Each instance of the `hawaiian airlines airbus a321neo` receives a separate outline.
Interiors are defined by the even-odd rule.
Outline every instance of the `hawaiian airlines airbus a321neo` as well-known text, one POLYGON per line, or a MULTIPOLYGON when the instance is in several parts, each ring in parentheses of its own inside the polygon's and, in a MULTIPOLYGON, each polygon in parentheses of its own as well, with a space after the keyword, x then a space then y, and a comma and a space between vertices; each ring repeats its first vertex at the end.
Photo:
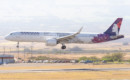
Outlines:
POLYGON ((100 34, 94 34, 80 33, 82 29, 82 28, 76 33, 69 33, 53 32, 15 32, 11 33, 7 36, 5 38, 6 40, 13 41, 17 42, 17 47, 19 47, 19 42, 42 42, 46 43, 47 46, 56 46, 58 44, 62 44, 61 50, 62 49, 66 49, 66 48, 65 44, 68 43, 66 44, 70 43, 74 43, 87 44, 98 43, 110 41, 115 40, 122 38, 124 38, 124 35, 119 35, 120 27, 121 29, 121 24, 123 19, 121 18, 117 18, 117 19, 104 33, 100 34))

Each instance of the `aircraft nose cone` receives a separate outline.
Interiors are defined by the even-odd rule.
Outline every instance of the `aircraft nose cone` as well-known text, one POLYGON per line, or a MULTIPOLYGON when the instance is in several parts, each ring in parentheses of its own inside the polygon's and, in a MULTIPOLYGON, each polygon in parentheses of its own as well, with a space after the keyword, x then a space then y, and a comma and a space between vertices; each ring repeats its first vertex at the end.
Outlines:
POLYGON ((5 39, 8 40, 9 40, 9 36, 6 36, 5 39))

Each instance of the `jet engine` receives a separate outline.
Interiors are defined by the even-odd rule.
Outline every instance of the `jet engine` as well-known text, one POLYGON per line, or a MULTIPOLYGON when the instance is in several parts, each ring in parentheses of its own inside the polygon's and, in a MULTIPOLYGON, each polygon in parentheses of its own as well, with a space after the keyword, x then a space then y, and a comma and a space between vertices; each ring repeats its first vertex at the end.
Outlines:
POLYGON ((49 46, 56 46, 58 43, 59 42, 55 39, 49 39, 46 41, 46 45, 49 46))

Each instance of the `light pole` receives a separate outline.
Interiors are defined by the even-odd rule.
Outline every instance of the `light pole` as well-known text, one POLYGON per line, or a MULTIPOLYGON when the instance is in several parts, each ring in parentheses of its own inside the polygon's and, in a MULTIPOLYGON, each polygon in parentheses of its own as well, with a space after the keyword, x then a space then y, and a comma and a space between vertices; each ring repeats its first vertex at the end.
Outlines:
POLYGON ((4 52, 3 53, 5 56, 5 45, 3 48, 4 52))
POLYGON ((10 55, 11 53, 11 47, 10 49, 10 55))
POLYGON ((17 48, 18 54, 18 60, 19 58, 19 47, 17 48))
POLYGON ((31 46, 31 59, 33 56, 33 46, 31 46))
POLYGON ((26 57, 25 52, 25 45, 24 48, 24 62, 25 60, 25 55, 26 57))

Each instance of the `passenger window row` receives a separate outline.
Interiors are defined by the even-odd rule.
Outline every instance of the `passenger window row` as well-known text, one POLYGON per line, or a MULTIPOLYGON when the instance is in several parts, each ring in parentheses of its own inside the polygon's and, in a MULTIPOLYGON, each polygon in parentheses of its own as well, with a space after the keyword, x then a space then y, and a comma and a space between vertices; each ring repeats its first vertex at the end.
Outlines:
POLYGON ((26 35, 39 35, 39 32, 21 32, 21 34, 26 35))

